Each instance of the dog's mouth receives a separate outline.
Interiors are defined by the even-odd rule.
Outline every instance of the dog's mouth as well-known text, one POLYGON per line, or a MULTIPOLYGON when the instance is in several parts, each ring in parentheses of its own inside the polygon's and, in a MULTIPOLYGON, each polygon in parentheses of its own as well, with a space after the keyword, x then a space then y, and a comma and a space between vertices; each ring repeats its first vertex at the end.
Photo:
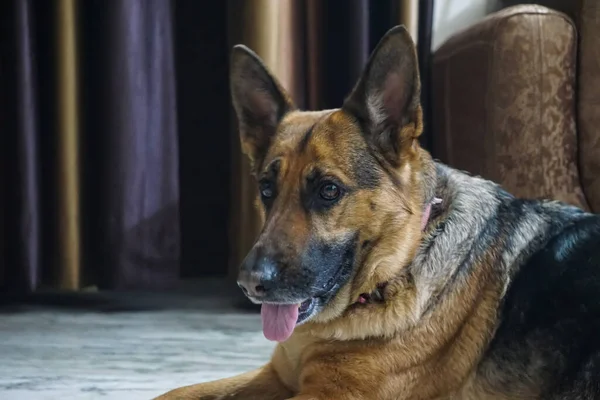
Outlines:
POLYGON ((310 313, 309 312, 313 307, 314 303, 314 299, 311 298, 301 303, 299 307, 299 314, 297 324, 302 322, 308 317, 310 313))
POLYGON ((339 286, 334 279, 321 294, 307 299, 301 302, 291 303, 275 303, 263 302, 261 308, 261 316, 264 336, 269 340, 280 342, 287 340, 293 332, 295 327, 307 321, 319 312, 323 307, 335 294, 339 288, 339 286))
POLYGON ((293 332, 296 326, 305 322, 318 313, 319 309, 323 302, 320 297, 313 297, 299 303, 289 304, 263 303, 261 307, 261 316, 264 336, 269 340, 282 342, 288 339, 293 332))
POLYGON ((304 301, 299 305, 298 310, 298 315, 297 319, 296 324, 297 325, 301 324, 309 319, 317 313, 318 309, 317 305, 322 302, 317 298, 313 297, 304 301))

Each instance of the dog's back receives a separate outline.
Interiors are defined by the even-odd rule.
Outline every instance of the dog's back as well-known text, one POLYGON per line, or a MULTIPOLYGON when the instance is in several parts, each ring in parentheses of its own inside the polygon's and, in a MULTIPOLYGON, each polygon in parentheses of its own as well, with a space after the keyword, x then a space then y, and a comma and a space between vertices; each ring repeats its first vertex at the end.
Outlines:
POLYGON ((600 399, 600 217, 596 215, 583 215, 574 213, 570 208, 561 208, 554 206, 539 206, 522 202, 524 207, 532 207, 535 211, 552 218, 546 229, 546 243, 535 251, 515 272, 501 308, 500 324, 494 338, 478 371, 478 375, 486 379, 496 388, 502 387, 518 394, 522 386, 519 382, 537 382, 541 399, 600 399))
POLYGON ((460 286, 473 282, 473 278, 489 265, 488 279, 504 282, 497 315, 490 314, 490 318, 497 318, 493 336, 468 382, 459 392, 459 398, 487 398, 495 395, 499 398, 590 399, 600 398, 600 273, 600 216, 587 213, 577 208, 555 202, 522 200, 513 197, 494 184, 439 165, 440 189, 448 198, 448 207, 439 211, 440 231, 424 255, 425 262, 438 262, 432 258, 442 256, 454 261, 447 264, 447 279, 452 282, 450 291, 460 290, 460 286), (451 243, 452 238, 457 239, 461 226, 464 239, 451 243))

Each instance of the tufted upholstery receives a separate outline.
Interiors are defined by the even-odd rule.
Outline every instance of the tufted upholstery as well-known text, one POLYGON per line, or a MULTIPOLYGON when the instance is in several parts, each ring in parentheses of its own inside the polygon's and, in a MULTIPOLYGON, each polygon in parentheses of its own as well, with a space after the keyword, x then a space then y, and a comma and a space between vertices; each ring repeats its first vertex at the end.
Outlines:
MULTIPOLYGON (((538 5, 518 5, 505 8, 450 38, 433 56, 433 100, 434 156, 451 165, 499 182, 508 190, 518 196, 532 198, 554 198, 600 213, 600 88, 600 3, 596 0, 564 0, 564 13, 538 5)), ((561 0, 554 0, 553 5, 561 5, 561 0)))

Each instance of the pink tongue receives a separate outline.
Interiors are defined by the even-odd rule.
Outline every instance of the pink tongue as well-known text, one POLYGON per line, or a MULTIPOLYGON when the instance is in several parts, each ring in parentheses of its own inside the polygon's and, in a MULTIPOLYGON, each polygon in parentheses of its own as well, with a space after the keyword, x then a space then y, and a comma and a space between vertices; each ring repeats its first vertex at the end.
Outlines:
POLYGON ((263 304, 261 308, 261 313, 264 336, 269 340, 274 341, 283 342, 289 338, 293 332, 297 321, 299 304, 287 305, 283 305, 263 304))

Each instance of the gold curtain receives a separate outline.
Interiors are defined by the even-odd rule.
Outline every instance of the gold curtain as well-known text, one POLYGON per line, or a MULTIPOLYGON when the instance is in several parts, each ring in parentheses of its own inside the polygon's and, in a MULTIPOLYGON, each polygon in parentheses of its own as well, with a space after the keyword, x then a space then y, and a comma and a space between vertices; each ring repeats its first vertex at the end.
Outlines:
POLYGON ((418 37, 418 23, 419 9, 418 0, 400 0, 400 13, 398 22, 406 26, 414 41, 417 45, 418 37))
POLYGON ((61 289, 74 290, 80 287, 80 214, 79 149, 78 92, 77 81, 78 77, 77 54, 76 0, 59 0, 56 7, 57 17, 55 43, 58 51, 57 58, 57 88, 58 92, 57 113, 57 151, 58 173, 57 186, 58 203, 57 230, 58 246, 56 280, 56 286, 61 289))

